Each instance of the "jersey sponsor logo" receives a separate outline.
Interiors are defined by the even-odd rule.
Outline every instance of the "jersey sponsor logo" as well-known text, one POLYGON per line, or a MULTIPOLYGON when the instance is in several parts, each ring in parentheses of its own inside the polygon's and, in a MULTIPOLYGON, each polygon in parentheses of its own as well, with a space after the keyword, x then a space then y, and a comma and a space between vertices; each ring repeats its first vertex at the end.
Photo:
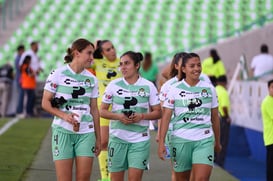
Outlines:
POLYGON ((69 103, 73 103, 84 104, 84 101, 80 99, 71 99, 70 98, 69 103))
POLYGON ((148 136, 148 133, 142 133, 142 135, 143 137, 148 136))
POLYGON ((70 111, 69 110, 73 107, 71 105, 67 105, 65 106, 66 110, 70 111))
POLYGON ((194 117, 196 118, 191 118, 191 121, 204 121, 204 119, 202 118, 194 117))
POLYGON ((81 87, 79 87, 73 86, 72 98, 78 98, 78 96, 86 94, 85 93, 85 89, 81 87))
MULTIPOLYGON (((183 90, 178 94, 182 97, 186 97, 188 95, 192 95, 194 97, 199 97, 200 95, 200 93, 198 92, 188 92, 183 90)), ((204 90, 204 89, 203 88, 203 90, 204 90)))
POLYGON ((193 110, 197 107, 200 107, 202 104, 202 100, 197 98, 192 98, 194 99, 189 99, 188 107, 189 111, 195 111, 193 110))
POLYGON ((109 80, 110 79, 113 77, 116 77, 117 73, 113 70, 108 70, 108 72, 106 76, 109 80))
POLYGON ((51 82, 50 85, 51 88, 56 89, 57 88, 57 84, 50 81, 48 82, 51 82))
POLYGON ((112 99, 112 95, 108 94, 105 93, 104 96, 106 99, 111 100, 112 99))
POLYGON ((72 110, 86 111, 87 109, 88 108, 80 107, 74 107, 73 105, 72 110))
POLYGON ((186 123, 192 121, 205 121, 203 120, 205 119, 196 117, 192 118, 184 117, 183 118, 182 120, 186 123))
POLYGON ((178 94, 182 97, 185 97, 186 96, 186 92, 184 91, 182 91, 178 94))
POLYGON ((90 79, 86 79, 85 81, 80 81, 67 78, 67 79, 64 80, 64 83, 67 85, 73 84, 73 83, 78 85, 90 87, 92 86, 91 81, 90 79))
POLYGON ((190 121, 190 119, 186 117, 185 117, 184 116, 183 121, 186 123, 190 121))
POLYGON ((121 89, 120 88, 117 92, 118 95, 122 95, 123 94, 123 90, 121 89))
POLYGON ((136 98, 134 97, 125 97, 125 100, 123 105, 125 109, 130 109, 130 106, 133 106, 137 104, 138 102, 136 98))
MULTIPOLYGON (((64 83, 68 85, 72 84, 70 83, 74 81, 70 79, 66 79, 65 81, 64 79, 64 83)), ((74 82, 76 82, 75 80, 74 82)))
POLYGON ((91 129, 94 127, 93 124, 91 124, 88 126, 90 130, 91 129))
POLYGON ((173 105, 175 101, 176 100, 170 99, 168 99, 168 103, 173 105))

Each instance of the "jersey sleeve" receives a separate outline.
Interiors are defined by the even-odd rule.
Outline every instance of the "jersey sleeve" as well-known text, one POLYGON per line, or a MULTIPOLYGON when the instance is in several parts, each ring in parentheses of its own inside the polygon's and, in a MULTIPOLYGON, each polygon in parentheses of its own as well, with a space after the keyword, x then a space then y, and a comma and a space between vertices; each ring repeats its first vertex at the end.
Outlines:
POLYGON ((218 107, 218 100, 216 91, 214 87, 213 86, 209 86, 211 87, 212 97, 212 108, 214 108, 218 107))
POLYGON ((112 85, 111 87, 112 83, 110 82, 107 86, 102 97, 102 102, 108 104, 112 104, 113 102, 113 96, 112 85))
POLYGON ((163 102, 166 98, 166 91, 167 93, 166 88, 167 87, 166 83, 164 83, 161 88, 159 93, 159 97, 160 101, 162 101, 163 102))
POLYGON ((56 93, 57 88, 58 84, 58 74, 56 70, 53 70, 49 75, 45 83, 44 90, 51 91, 49 92, 56 93))
POLYGON ((91 96, 92 94, 91 98, 95 98, 99 97, 99 90, 98 85, 98 81, 96 77, 94 77, 94 86, 92 90, 92 92, 91 96))
POLYGON ((151 90, 149 99, 150 105, 155 105, 160 104, 158 92, 155 86, 152 84, 150 87, 151 90))
POLYGON ((170 90, 167 95, 166 98, 163 103, 163 107, 171 109, 174 109, 175 99, 174 92, 171 90, 170 90))

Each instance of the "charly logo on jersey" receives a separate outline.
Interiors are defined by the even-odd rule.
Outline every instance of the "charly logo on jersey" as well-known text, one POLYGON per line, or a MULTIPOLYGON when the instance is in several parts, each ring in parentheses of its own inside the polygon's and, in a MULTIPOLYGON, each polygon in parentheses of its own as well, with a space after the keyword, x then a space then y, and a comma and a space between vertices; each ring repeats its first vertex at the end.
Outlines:
POLYGON ((178 94, 182 97, 185 97, 186 96, 186 92, 184 91, 182 91, 178 94))
POLYGON ((121 89, 117 90, 117 94, 120 95, 124 94, 123 93, 123 91, 124 90, 121 89))
POLYGON ((208 97, 208 91, 206 89, 202 89, 201 94, 202 97, 208 97))

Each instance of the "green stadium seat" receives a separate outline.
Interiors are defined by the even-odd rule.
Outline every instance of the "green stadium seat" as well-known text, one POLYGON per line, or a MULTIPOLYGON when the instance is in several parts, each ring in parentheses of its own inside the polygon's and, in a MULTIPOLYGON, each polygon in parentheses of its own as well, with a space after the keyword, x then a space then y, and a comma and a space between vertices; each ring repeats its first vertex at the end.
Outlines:
POLYGON ((112 0, 110 4, 108 0, 70 0, 68 4, 66 0, 40 0, 33 9, 19 28, 5 45, 0 50, 0 56, 6 60, 13 60, 15 49, 21 42, 27 46, 31 40, 39 40, 41 49, 38 53, 46 68, 45 71, 49 71, 56 66, 52 61, 59 60, 61 66, 66 49, 76 38, 83 37, 90 39, 93 42, 98 39, 109 39, 113 42, 119 54, 129 50, 152 51, 155 58, 178 50, 187 49, 217 40, 217 37, 231 36, 239 29, 248 29, 248 25, 260 18, 267 15, 269 20, 273 22, 273 0, 261 1, 254 1, 236 0, 232 1, 220 0, 206 0, 202 1, 180 0, 167 1, 163 0, 132 0, 128 1, 120 0, 112 0))

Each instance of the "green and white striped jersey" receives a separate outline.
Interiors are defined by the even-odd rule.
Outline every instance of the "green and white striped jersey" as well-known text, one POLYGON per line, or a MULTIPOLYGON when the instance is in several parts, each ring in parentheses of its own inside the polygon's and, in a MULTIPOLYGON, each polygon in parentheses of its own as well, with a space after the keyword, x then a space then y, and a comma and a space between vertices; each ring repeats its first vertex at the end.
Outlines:
MULTIPOLYGON (((76 74, 70 67, 68 64, 62 67, 55 70, 51 72, 47 79, 45 84, 44 89, 51 92, 55 94, 55 98, 59 99, 60 105, 59 109, 65 112, 74 112, 81 115, 80 126, 80 130, 76 133, 78 134, 94 132, 93 118, 90 112, 90 98, 97 98, 99 94, 98 91, 98 83, 97 79, 93 74, 86 70, 83 70, 80 74, 76 74)), ((69 122, 65 121, 60 118, 55 116, 53 122, 53 126, 61 127, 69 131, 73 131, 73 127, 69 122)))
MULTIPOLYGON (((153 83, 141 77, 140 76, 135 84, 128 84, 124 78, 119 78, 114 80, 110 82, 105 91, 102 100, 104 103, 112 105, 112 112, 119 113, 126 112, 145 113, 149 112, 150 106, 158 105, 160 104, 158 96, 158 92, 156 88, 153 83)), ((118 120, 110 120, 110 139, 128 143, 134 143, 149 140, 150 136, 149 129, 149 120, 141 120, 140 122, 127 125, 124 124, 118 120)))
POLYGON ((168 108, 173 110, 174 117, 172 121, 173 125, 173 129, 171 138, 171 142, 183 142, 201 140, 213 136, 213 133, 211 121, 211 109, 217 107, 218 105, 217 97, 215 89, 212 84, 200 80, 197 85, 192 87, 185 82, 185 80, 183 80, 174 84, 173 84, 171 89, 168 93, 166 99, 163 104, 163 107, 168 108))

